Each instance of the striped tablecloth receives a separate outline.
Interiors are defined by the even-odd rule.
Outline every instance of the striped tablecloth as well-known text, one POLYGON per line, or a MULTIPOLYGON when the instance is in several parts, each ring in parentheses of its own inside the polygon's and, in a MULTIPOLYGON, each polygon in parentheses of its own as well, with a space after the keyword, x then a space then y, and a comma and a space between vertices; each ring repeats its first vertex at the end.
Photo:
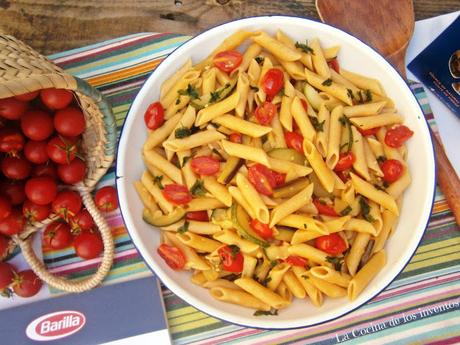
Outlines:
MULTIPOLYGON (((416 254, 405 269, 388 288, 361 308, 339 319, 313 327, 283 331, 246 328, 210 317, 189 305, 163 287, 163 292, 171 334, 175 344, 333 344, 345 342, 349 344, 361 343, 372 344, 447 344, 460 343, 460 236, 460 232, 442 194, 437 190, 434 208, 430 223, 416 254)), ((112 105, 119 129, 122 124, 131 103, 145 80, 162 59, 190 37, 173 34, 140 33, 53 55, 49 57, 70 73, 85 79, 103 93, 112 105)), ((107 281, 114 282, 149 275, 149 271, 138 255, 125 229, 119 211, 107 215, 115 235, 117 252, 114 266, 107 281)), ((46 262, 52 270, 78 279, 94 271, 97 260, 82 262, 70 251, 53 251, 44 247, 44 255, 46 262)), ((423 109, 430 124, 435 127, 432 115, 424 92, 420 85, 414 84, 412 88, 423 109)), ((114 171, 112 168, 99 185, 114 184, 114 171)))

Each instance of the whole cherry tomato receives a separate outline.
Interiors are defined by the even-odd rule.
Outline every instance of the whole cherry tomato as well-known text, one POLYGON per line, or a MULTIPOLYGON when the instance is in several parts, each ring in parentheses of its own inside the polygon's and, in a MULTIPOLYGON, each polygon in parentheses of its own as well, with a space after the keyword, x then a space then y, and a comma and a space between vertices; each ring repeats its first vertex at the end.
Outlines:
POLYGON ((216 174, 219 171, 220 167, 220 161, 215 158, 211 156, 200 156, 192 158, 191 163, 191 168, 196 174, 208 176, 216 174))
POLYGON ((0 262, 0 290, 2 290, 10 285, 13 281, 16 271, 14 267, 10 264, 5 262, 0 262))
POLYGON ((192 196, 188 190, 186 186, 180 184, 172 183, 174 184, 169 184, 165 185, 163 190, 162 191, 163 196, 169 201, 174 204, 176 205, 180 205, 189 203, 192 199, 192 196))
POLYGON ((258 192, 268 196, 273 194, 273 189, 276 185, 276 181, 270 169, 266 167, 261 164, 255 164, 248 168, 248 179, 258 192))
POLYGON ((23 205, 22 211, 25 218, 31 223, 38 221, 41 221, 47 218, 51 212, 51 208, 50 205, 40 205, 36 204, 29 200, 26 200, 23 205))
POLYGON ((360 133, 364 136, 376 135, 380 128, 381 127, 376 127, 364 130, 365 129, 361 129, 358 127, 356 127, 360 133))
POLYGON ((332 206, 328 205, 324 202, 319 199, 315 198, 314 200, 313 198, 313 202, 318 211, 318 213, 323 215, 330 216, 338 216, 337 212, 335 210, 332 206))
POLYGON ((25 189, 25 193, 28 199, 35 203, 39 205, 46 205, 52 202, 56 198, 57 192, 57 185, 55 179, 48 177, 45 176, 41 177, 35 177, 30 179, 26 182, 25 189))
POLYGON ((37 164, 42 164, 47 162, 49 158, 47 152, 47 142, 45 141, 36 141, 30 140, 25 144, 24 149, 24 154, 27 159, 31 162, 37 164))
POLYGON ((144 115, 144 121, 146 125, 150 130, 154 130, 160 127, 164 122, 164 109, 160 102, 155 102, 151 104, 150 104, 146 111, 144 115))
POLYGON ((337 59, 338 58, 335 58, 327 62, 329 67, 333 69, 335 72, 340 73, 340 68, 339 63, 337 59))
POLYGON ((402 145, 415 133, 406 126, 402 125, 396 125, 388 130, 386 133, 385 138, 384 140, 387 145, 394 148, 398 148, 402 146, 402 145))
POLYGON ((81 197, 78 192, 69 190, 65 190, 58 192, 55 198, 52 202, 52 211, 58 215, 66 221, 80 212, 82 205, 82 201, 81 197))
POLYGON ((59 177, 64 183, 69 184, 74 184, 79 182, 83 180, 86 174, 86 165, 80 158, 76 158, 68 164, 59 164, 57 168, 57 173, 59 177))
POLYGON ((25 219, 22 213, 19 209, 15 208, 13 208, 9 216, 1 220, 0 221, 0 233, 9 236, 17 234, 23 230, 25 223, 25 219))
POLYGON ((106 186, 96 191, 95 197, 95 203, 96 205, 101 211, 108 212, 112 211, 118 208, 118 202, 117 193, 115 188, 111 186, 106 186))
POLYGON ((242 54, 240 52, 231 50, 232 51, 223 51, 218 53, 214 56, 213 61, 214 66, 215 66, 222 71, 228 73, 232 71, 238 67, 241 63, 243 58, 242 54))
POLYGON ((12 97, 8 98, 0 99, 0 116, 9 120, 16 120, 20 118, 24 114, 28 107, 28 104, 25 102, 23 102, 12 97))
POLYGON ((83 133, 86 127, 85 117, 83 113, 80 109, 73 107, 68 107, 63 109, 56 111, 54 118, 54 127, 58 133, 64 136, 70 137, 74 137, 79 135, 83 133))
POLYGON ((48 88, 50 89, 45 89, 41 90, 40 95, 41 100, 49 109, 56 110, 65 108, 72 102, 73 98, 73 94, 71 91, 64 89, 48 88))
POLYGON ((200 221, 206 222, 209 221, 209 217, 208 216, 207 211, 193 211, 191 212, 187 212, 186 217, 187 220, 200 221))
POLYGON ((1 181, 0 188, 0 193, 4 196, 10 201, 13 206, 21 205, 26 199, 25 188, 24 181, 9 181, 11 180, 6 181, 1 181))
POLYGON ((42 282, 36 274, 31 270, 25 270, 18 273, 14 276, 12 287, 15 294, 21 297, 31 297, 37 294, 40 290, 42 286, 42 282))
POLYGON ((256 108, 254 114, 258 122, 263 125, 268 125, 270 124, 277 113, 277 107, 273 103, 266 101, 260 105, 256 108))
POLYGON ((323 236, 317 237, 315 240, 315 247, 329 254, 336 255, 342 254, 347 248, 346 244, 343 238, 339 234, 335 233, 331 233, 331 234, 323 236))
POLYGON ((244 258, 241 252, 239 247, 235 245, 226 245, 219 248, 218 251, 219 257, 221 258, 222 266, 225 271, 231 272, 238 273, 242 271, 244 262, 244 258))
POLYGON ((264 239, 269 239, 273 238, 273 229, 268 226, 268 224, 263 223, 256 219, 252 219, 250 222, 250 226, 258 235, 264 239))
POLYGON ((12 209, 12 205, 9 199, 3 196, 0 196, 0 220, 7 218, 10 214, 12 209))
POLYGON ((77 228, 81 230, 88 230, 92 229, 95 225, 94 221, 87 209, 82 209, 77 215, 71 218, 71 223, 73 228, 77 228))
POLYGON ((70 227, 67 223, 62 222, 58 221, 51 222, 53 223, 48 224, 44 232, 43 241, 51 248, 56 250, 65 248, 69 246, 72 242, 73 238, 70 227))
POLYGON ((292 266, 297 266, 305 268, 307 266, 308 262, 308 260, 302 257, 294 255, 289 255, 284 261, 292 266))
POLYGON ((229 139, 232 142, 237 143, 241 143, 242 141, 242 135, 239 133, 238 133, 235 132, 230 134, 229 139))
POLYGON ((284 73, 279 69, 275 68, 271 68, 266 72, 262 78, 261 83, 263 91, 269 96, 274 97, 282 88, 284 84, 284 73))
POLYGON ((158 247, 157 251, 160 256, 167 264, 170 267, 174 270, 179 270, 185 267, 186 260, 185 256, 179 248, 163 243, 158 247))
POLYGON ((34 99, 38 96, 39 92, 40 91, 35 91, 27 93, 20 95, 14 96, 14 98, 20 101, 26 102, 30 101, 34 99))
POLYGON ((46 139, 53 133, 54 129, 53 120, 52 116, 45 112, 38 110, 30 110, 25 113, 21 118, 21 129, 25 136, 32 140, 41 141, 46 139))
POLYGON ((303 154, 303 141, 304 139, 302 135, 296 132, 292 132, 286 131, 284 135, 285 136, 285 140, 288 147, 294 149, 299 152, 303 154))
POLYGON ((59 136, 55 136, 48 141, 46 150, 49 157, 53 162, 60 164, 67 164, 71 162, 76 156, 78 149, 77 145, 77 141, 73 138, 59 136))
POLYGON ((1 164, 1 168, 3 173, 7 178, 15 180, 22 180, 28 177, 30 174, 32 167, 31 163, 28 160, 21 156, 17 156, 15 157, 11 156, 7 156, 3 158, 1 164))
POLYGON ((344 152, 340 153, 338 162, 337 163, 334 168, 334 171, 338 172, 339 171, 343 171, 352 167, 356 159, 355 155, 350 151, 346 152, 344 152))
POLYGON ((77 235, 74 239, 73 244, 76 254, 80 257, 84 259, 90 259, 98 257, 103 250, 103 242, 99 234, 92 232, 88 231, 84 231, 77 235))
POLYGON ((401 177, 402 174, 404 169, 403 165, 400 161, 393 159, 386 159, 380 166, 384 175, 383 178, 384 181, 391 183, 397 180, 401 177))
POLYGON ((19 130, 12 128, 4 128, 0 130, 0 152, 7 153, 14 156, 20 151, 24 148, 25 140, 24 136, 22 134, 19 130))

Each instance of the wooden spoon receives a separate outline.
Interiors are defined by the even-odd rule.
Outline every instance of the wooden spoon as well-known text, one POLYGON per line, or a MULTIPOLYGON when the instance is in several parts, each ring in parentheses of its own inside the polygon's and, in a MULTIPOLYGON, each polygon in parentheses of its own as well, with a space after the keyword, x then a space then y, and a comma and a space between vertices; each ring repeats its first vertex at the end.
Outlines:
MULTIPOLYGON (((406 79, 406 71, 404 61, 406 50, 414 30, 414 14, 412 0, 376 0, 316 0, 316 8, 322 21, 339 28, 361 39, 381 53, 399 72, 406 79)), ((441 143, 432 132, 432 138, 435 150, 437 163, 437 181, 455 217, 457 224, 460 225, 460 181, 447 157, 441 143)))

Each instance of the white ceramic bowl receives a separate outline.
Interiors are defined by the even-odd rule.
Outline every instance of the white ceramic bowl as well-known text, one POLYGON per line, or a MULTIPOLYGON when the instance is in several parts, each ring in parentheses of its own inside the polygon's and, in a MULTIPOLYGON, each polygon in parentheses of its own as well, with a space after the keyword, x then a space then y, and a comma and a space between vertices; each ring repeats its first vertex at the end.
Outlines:
POLYGON ((215 317, 245 326, 265 328, 290 328, 308 326, 331 320, 354 310, 379 293, 402 271, 414 253, 424 233, 431 211, 433 201, 435 182, 435 169, 433 149, 426 121, 416 100, 403 79, 379 54, 359 40, 340 30, 321 23, 301 18, 281 16, 263 16, 238 20, 215 27, 193 38, 178 48, 161 63, 145 83, 133 103, 126 119, 120 140, 117 161, 117 184, 122 215, 134 243, 147 264, 170 290, 195 307, 215 317), (195 63, 205 58, 223 39, 239 29, 254 30, 263 30, 273 34, 279 28, 297 41, 318 37, 324 46, 340 45, 340 64, 345 68, 380 80, 389 96, 395 101, 398 110, 405 118, 405 122, 415 133, 408 143, 408 162, 413 180, 411 185, 404 195, 404 202, 399 223, 395 233, 389 240, 386 246, 388 261, 385 267, 355 301, 349 302, 346 298, 338 299, 327 298, 322 308, 316 308, 304 300, 297 300, 289 307, 281 311, 278 316, 253 316, 253 310, 217 301, 212 298, 207 290, 191 284, 189 272, 176 272, 170 269, 156 253, 160 240, 159 232, 144 222, 141 216, 143 206, 133 186, 133 182, 138 179, 145 168, 141 158, 141 149, 146 137, 143 115, 149 104, 159 98, 160 85, 181 66, 190 56, 195 63))

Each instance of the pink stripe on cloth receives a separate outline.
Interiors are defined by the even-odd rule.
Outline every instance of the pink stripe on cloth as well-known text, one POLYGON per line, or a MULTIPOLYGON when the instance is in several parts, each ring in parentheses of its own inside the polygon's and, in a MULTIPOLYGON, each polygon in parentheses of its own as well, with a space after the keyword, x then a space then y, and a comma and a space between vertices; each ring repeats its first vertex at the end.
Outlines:
POLYGON ((455 336, 457 337, 448 338, 450 339, 445 339, 428 343, 425 344, 427 345, 445 345, 456 344, 460 344, 460 336, 455 336))

